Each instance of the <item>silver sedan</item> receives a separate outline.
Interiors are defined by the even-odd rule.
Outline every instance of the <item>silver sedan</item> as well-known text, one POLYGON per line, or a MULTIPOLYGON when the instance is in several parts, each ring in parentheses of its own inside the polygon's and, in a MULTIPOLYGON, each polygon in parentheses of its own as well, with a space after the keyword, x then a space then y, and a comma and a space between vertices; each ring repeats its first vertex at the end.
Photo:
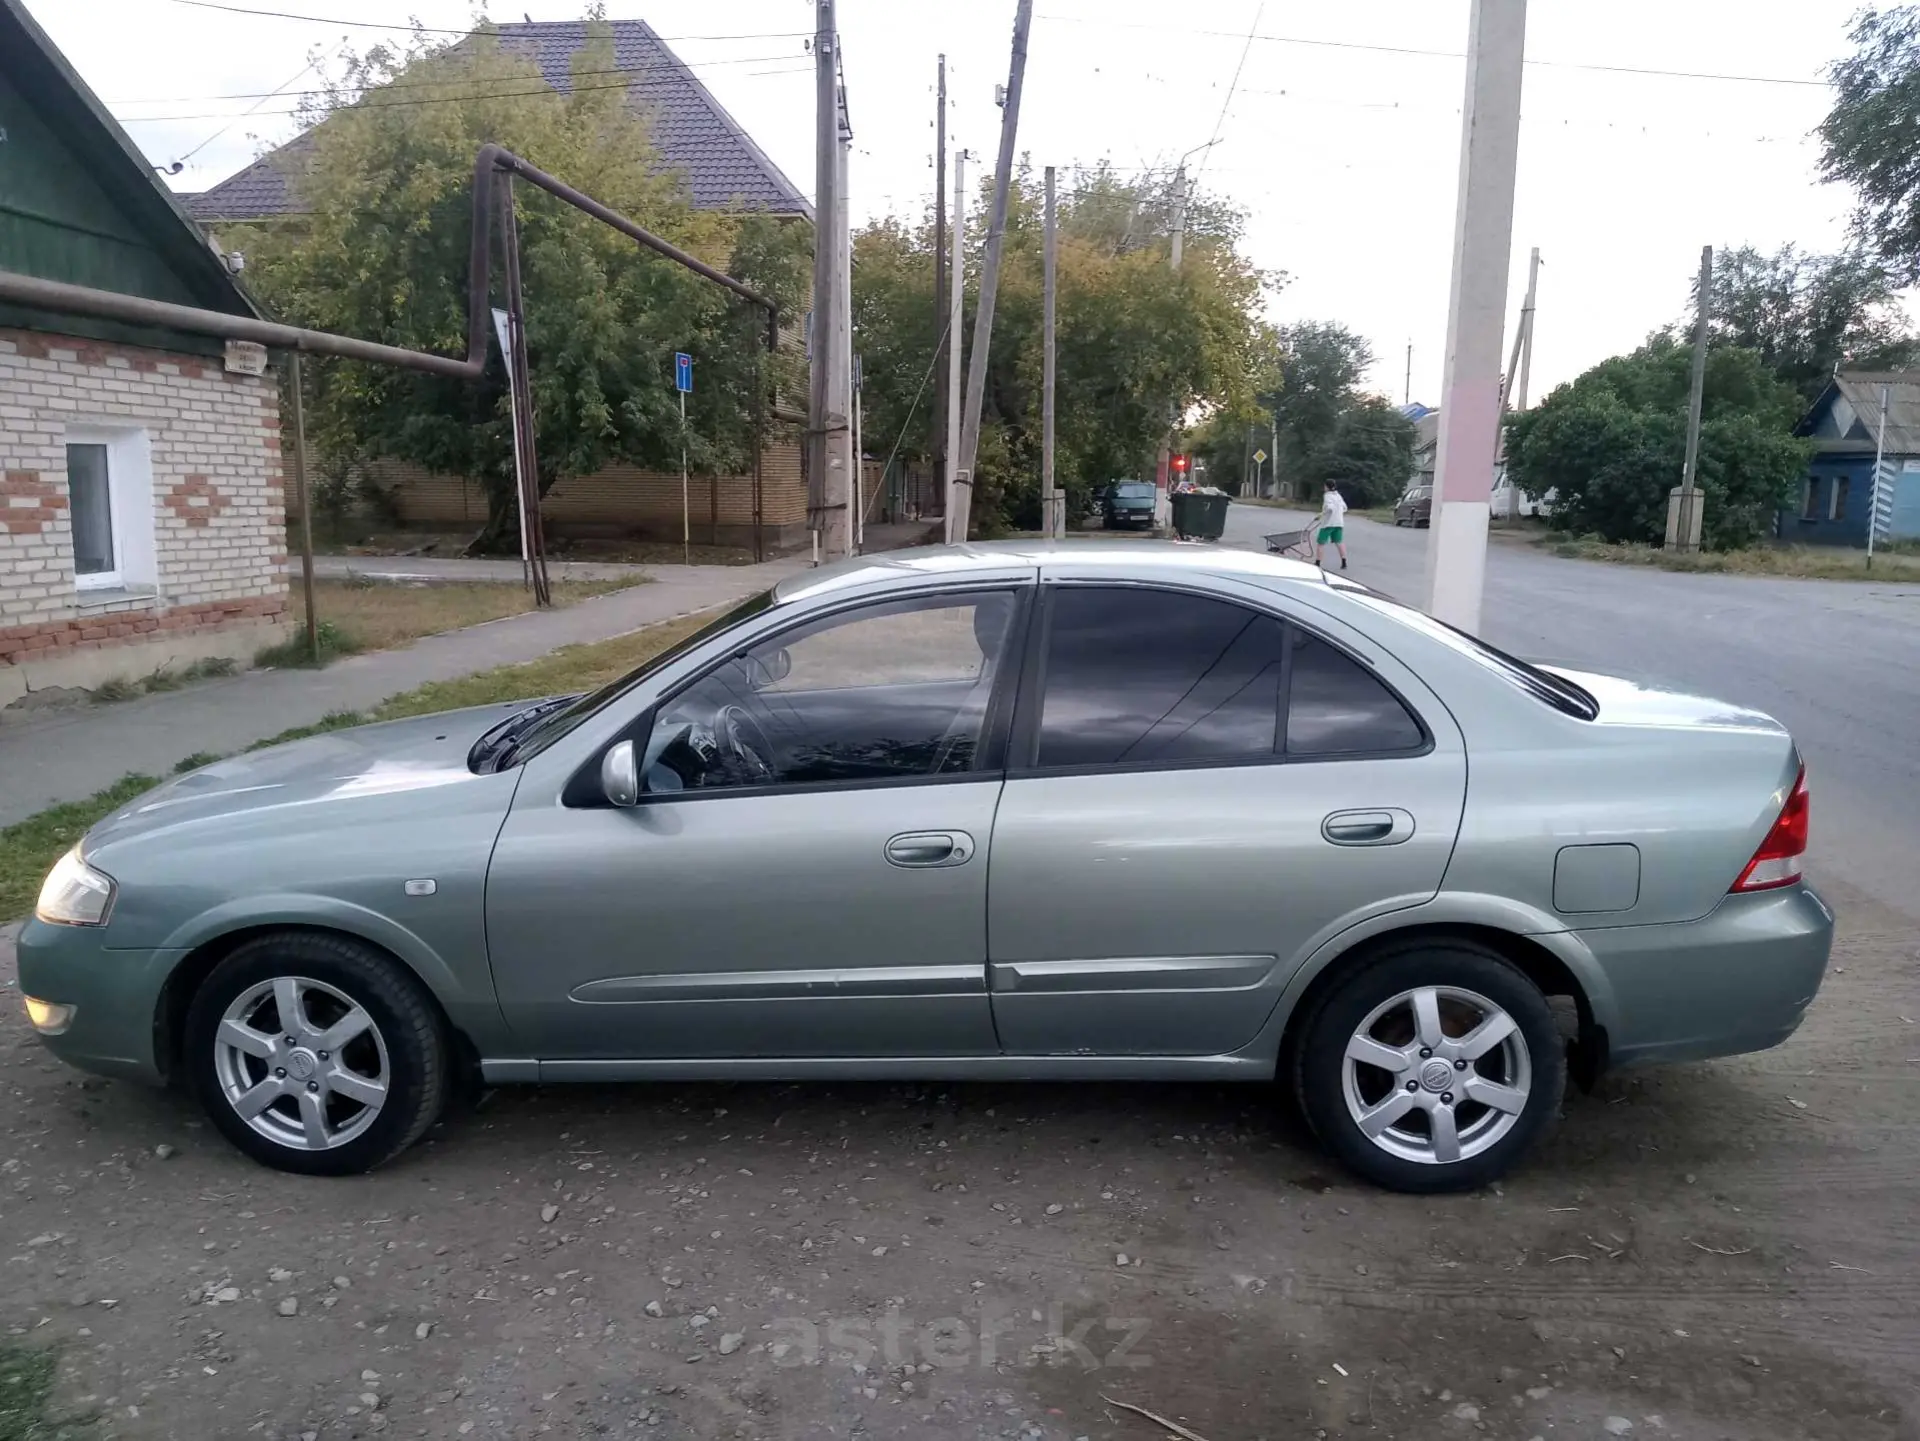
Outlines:
POLYGON ((386 1162, 424 1132, 453 1084, 711 1078, 1280 1080, 1330 1151, 1378 1184, 1416 1192, 1479 1186, 1511 1167, 1555 1123, 1565 1084, 1613 1066, 1756 1051, 1791 1035, 1819 986, 1831 944, 1831 913, 1801 878, 1809 805, 1801 757, 1779 724, 1739 706, 1519 662, 1390 599, 1296 563, 1209 548, 1088 545, 922 550, 808 573, 752 600, 603 691, 337 732, 213 765, 162 786, 101 823, 51 872, 19 946, 32 1023, 74 1065, 147 1081, 184 1077, 234 1144, 273 1167, 325 1175, 386 1162))

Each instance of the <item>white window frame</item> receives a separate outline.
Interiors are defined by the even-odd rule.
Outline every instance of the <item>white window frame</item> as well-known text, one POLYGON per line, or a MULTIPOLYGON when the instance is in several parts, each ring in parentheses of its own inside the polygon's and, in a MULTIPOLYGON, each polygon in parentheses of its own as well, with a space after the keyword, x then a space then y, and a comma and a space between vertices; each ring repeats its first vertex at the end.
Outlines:
MULTIPOLYGON (((102 445, 107 451, 108 491, 113 538, 114 564, 108 571, 74 576, 76 592, 151 589, 157 581, 154 538, 154 494, 149 433, 142 426, 92 422, 69 425, 63 438, 63 462, 65 445, 102 445)), ((69 486, 70 524, 72 498, 69 486)))

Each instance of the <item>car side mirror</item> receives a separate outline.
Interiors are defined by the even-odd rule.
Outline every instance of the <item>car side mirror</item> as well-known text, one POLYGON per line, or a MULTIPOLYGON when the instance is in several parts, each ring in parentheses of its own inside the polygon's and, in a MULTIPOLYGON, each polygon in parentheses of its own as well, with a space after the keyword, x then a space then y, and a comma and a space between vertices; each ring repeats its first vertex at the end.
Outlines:
POLYGON ((614 806, 624 808, 636 805, 640 794, 640 784, 634 742, 624 739, 609 749, 604 755, 601 766, 601 785, 607 800, 614 806))
POLYGON ((790 654, 783 646, 769 651, 752 653, 744 657, 749 685, 757 691, 778 683, 790 675, 792 666, 790 654))

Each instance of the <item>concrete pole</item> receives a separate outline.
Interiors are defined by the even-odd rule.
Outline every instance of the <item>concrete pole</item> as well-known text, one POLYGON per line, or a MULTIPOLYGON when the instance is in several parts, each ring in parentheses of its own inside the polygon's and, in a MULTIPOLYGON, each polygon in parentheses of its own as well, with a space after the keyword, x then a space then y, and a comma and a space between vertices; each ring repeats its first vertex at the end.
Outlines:
POLYGON ((1532 350, 1538 274, 1541 264, 1539 248, 1532 247, 1530 254, 1528 283, 1521 318, 1522 346, 1513 409, 1523 412, 1527 407, 1527 402, 1532 350))
POLYGON ((1468 631, 1477 630, 1481 612, 1491 487, 1501 411, 1500 367, 1516 173, 1527 0, 1472 0, 1450 303, 1427 572, 1429 610, 1438 618, 1468 631))
POLYGON ((1016 147, 1019 115, 1033 8, 1032 0, 1018 0, 1014 25, 1009 80, 1005 93, 1000 146, 976 309, 973 349, 969 359, 965 414, 962 425, 960 454, 956 464, 953 540, 963 544, 969 536, 972 484, 983 412, 986 373, 1016 147))
MULTIPOLYGON (((1155 482, 1155 525, 1163 528, 1170 524, 1171 456, 1172 427, 1178 415, 1170 413, 1168 435, 1161 440, 1156 459, 1155 482)), ((1176 171, 1174 182, 1172 234, 1170 244, 1170 268, 1178 272, 1182 264, 1187 206, 1187 185, 1183 159, 1176 171)))
POLYGON ((848 422, 847 445, 849 458, 847 523, 844 555, 858 554, 860 529, 858 508, 861 503, 862 460, 853 377, 853 347, 851 305, 851 220, 849 174, 852 132, 846 101, 844 79, 838 89, 838 176, 837 199, 840 212, 834 230, 839 246, 842 282, 836 293, 836 335, 839 348, 835 372, 836 382, 844 382, 844 410, 848 422))
POLYGON ((1868 504, 1867 553, 1866 566, 1871 569, 1874 556, 1882 471, 1884 463, 1887 414, 1890 401, 1890 387, 1883 383, 1879 388, 1879 416, 1877 430, 1875 462, 1870 484, 1868 504))
POLYGON ((1042 528, 1050 539, 1062 535, 1057 510, 1055 466, 1057 229, 1055 167, 1049 165, 1045 170, 1043 294, 1043 413, 1041 503, 1042 528))
POLYGON ((306 634, 310 657, 316 666, 322 661, 315 601, 315 567, 312 534, 312 504, 306 460, 302 364, 300 351, 288 352, 289 382, 293 423, 293 441, 292 454, 295 490, 300 519, 302 576, 306 634))
POLYGON ((1698 282, 1699 289, 1690 385, 1689 406, 1683 474, 1677 506, 1672 507, 1673 519, 1666 541, 1668 547, 1682 554, 1697 549, 1699 496, 1696 478, 1708 341, 1713 258, 1711 245, 1703 249, 1698 282))
POLYGON ((943 477, 942 508, 947 543, 954 543, 955 491, 953 478, 961 443, 964 294, 964 244, 967 210, 965 179, 966 150, 959 150, 954 159, 954 204, 951 229, 950 291, 949 295, 946 453, 946 465, 943 477))
POLYGON ((849 379, 837 331, 846 276, 844 214, 839 195, 843 167, 834 0, 816 0, 816 164, 814 288, 810 367, 809 424, 812 439, 809 493, 810 523, 821 559, 831 560, 850 554, 850 448, 849 379))
MULTIPOLYGON (((933 371, 938 375, 951 335, 940 330, 948 311, 947 294, 948 279, 947 246, 946 70, 945 57, 941 54, 938 60, 936 125, 936 187, 933 244, 934 280, 934 324, 937 337, 933 371)), ((945 442, 948 408, 947 392, 943 386, 936 383, 931 411, 933 467, 936 486, 944 497, 949 448, 945 442)))

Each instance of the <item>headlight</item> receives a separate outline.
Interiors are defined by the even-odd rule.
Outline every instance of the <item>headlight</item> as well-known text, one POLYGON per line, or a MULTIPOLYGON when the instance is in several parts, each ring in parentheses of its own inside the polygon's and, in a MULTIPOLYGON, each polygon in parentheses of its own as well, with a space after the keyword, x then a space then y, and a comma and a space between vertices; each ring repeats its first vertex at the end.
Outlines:
POLYGON ((115 884, 112 879, 88 865, 82 858, 80 845, 76 845, 56 862, 43 883, 36 907, 35 915, 44 922, 69 925, 98 926, 105 925, 115 893, 115 884))

